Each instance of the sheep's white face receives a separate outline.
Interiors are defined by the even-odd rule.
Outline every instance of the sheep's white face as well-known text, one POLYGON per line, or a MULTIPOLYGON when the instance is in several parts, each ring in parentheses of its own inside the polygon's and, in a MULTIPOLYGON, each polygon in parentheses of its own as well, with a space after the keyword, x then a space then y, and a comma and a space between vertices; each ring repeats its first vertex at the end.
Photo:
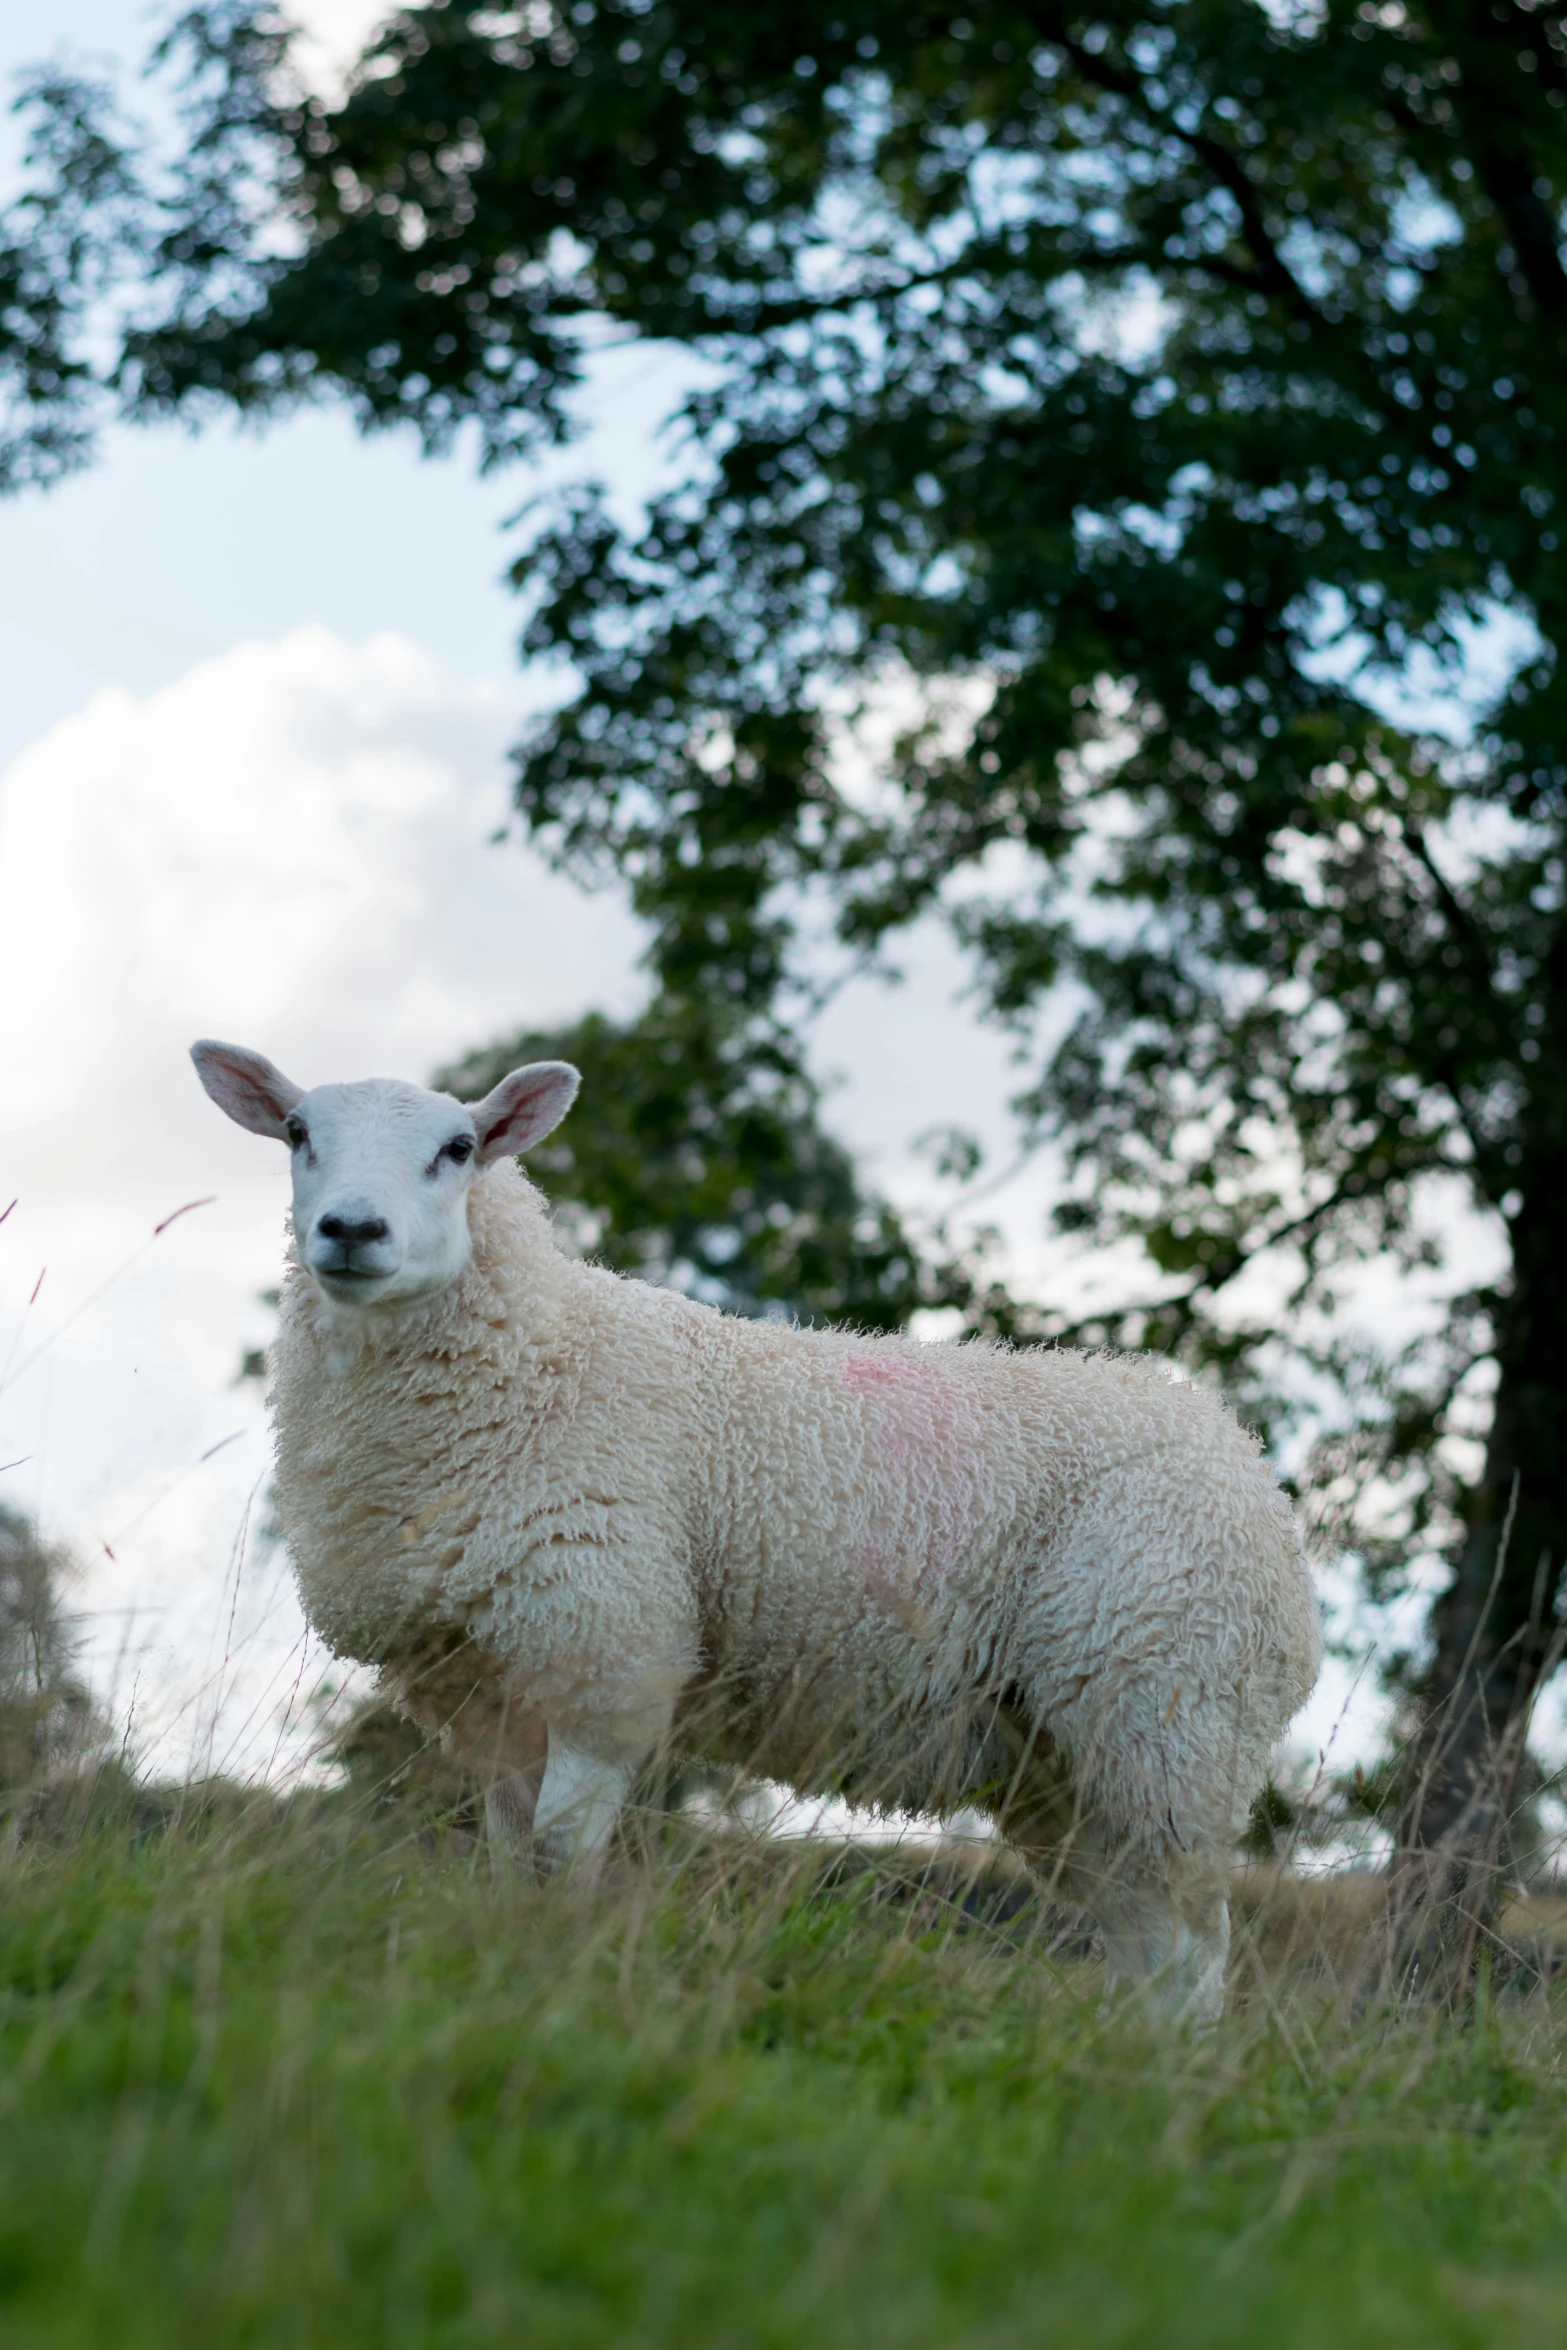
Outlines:
POLYGON ((206 1092, 246 1129, 284 1141, 292 1154, 294 1243, 301 1263, 334 1304, 373 1311, 435 1294, 462 1274, 472 1252, 466 1198, 479 1168, 502 1156, 514 1156, 551 1131, 569 1109, 579 1083, 577 1072, 564 1062, 535 1063, 513 1072, 478 1105, 389 1079, 299 1089, 260 1054, 207 1040, 191 1048, 206 1092))

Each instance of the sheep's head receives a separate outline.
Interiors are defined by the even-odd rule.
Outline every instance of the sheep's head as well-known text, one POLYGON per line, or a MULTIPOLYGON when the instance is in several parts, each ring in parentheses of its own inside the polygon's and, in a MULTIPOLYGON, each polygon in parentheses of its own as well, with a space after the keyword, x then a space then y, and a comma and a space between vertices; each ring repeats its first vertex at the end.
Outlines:
POLYGON ((561 1061, 530 1064, 511 1073, 476 1105, 398 1081, 373 1080, 301 1090, 260 1053, 205 1039, 191 1048, 202 1084, 216 1104, 245 1129, 286 1143, 292 1156, 294 1242, 302 1265, 334 1303, 372 1310, 434 1294, 462 1274, 471 1253, 466 1197, 479 1169, 496 1159, 515 1155, 546 1136, 568 1112, 580 1081, 576 1070, 561 1061))

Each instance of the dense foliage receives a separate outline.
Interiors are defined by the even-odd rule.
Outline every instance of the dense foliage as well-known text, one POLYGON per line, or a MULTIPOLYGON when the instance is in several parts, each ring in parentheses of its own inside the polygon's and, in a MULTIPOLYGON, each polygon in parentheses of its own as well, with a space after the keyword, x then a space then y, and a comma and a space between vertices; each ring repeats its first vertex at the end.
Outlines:
POLYGON ((518 565, 532 651, 569 655, 576 686, 519 757, 518 807, 567 865, 623 873, 656 928, 655 973, 768 1015, 787 1005, 798 891, 828 893, 847 947, 865 953, 929 908, 955 923, 996 1015, 1040 1031, 1024 1126, 1066 1153, 1065 1227, 1142 1242, 1149 1292, 1112 1334, 1219 1359, 1242 1388, 1289 1392, 1288 1331, 1319 1411, 1325 1370, 1347 1400, 1320 1469, 1351 1536, 1385 1575, 1445 1547, 1453 1578, 1436 1616, 1411 1835, 1495 1841, 1535 1680, 1548 1665, 1567 1534, 1567 1248, 1557 1207, 1567 1143, 1567 714, 1560 671, 1563 448, 1554 413, 1566 332, 1567 36, 1560 11, 1515 0, 1336 0, 1264 7, 1227 0, 965 0, 962 14, 905 0, 532 0, 413 8, 392 19, 341 104, 288 92, 277 29, 232 7, 187 19, 188 145, 158 179, 79 85, 42 88, 38 196, 17 221, 5 331, 22 402, 12 465, 46 473, 96 396, 82 319, 120 285, 116 354, 99 384, 140 415, 340 392, 369 426, 411 421, 434 447, 468 424, 494 459, 566 433, 572 390, 605 328, 689 351, 685 479, 628 532, 590 487, 570 498, 518 565), (1345 1351, 1330 1310, 1345 1268, 1376 1254, 1427 1274, 1439 1311, 1414 1350, 1345 1351), (911 720, 874 782, 852 781, 834 748, 858 696, 901 696, 911 720), (1504 1270, 1480 1289, 1447 1245, 1465 1200, 1504 1270), (1467 1406, 1489 1432, 1480 1474, 1442 1436, 1467 1406), (1506 655, 1479 685, 1476 644, 1506 655))
POLYGON ((787 1034, 711 1015, 664 993, 640 1019, 618 1025, 597 1012, 554 1032, 523 1032, 475 1052, 435 1081, 465 1099, 478 1098, 511 1069, 533 1059, 562 1058, 582 1070, 584 1089, 564 1129, 530 1154, 529 1169, 548 1191, 557 1218, 576 1244, 619 1271, 676 1284, 730 1311, 846 1322, 873 1329, 899 1329, 921 1307, 970 1307, 976 1294, 974 1278, 959 1260, 930 1261, 890 1206, 862 1194, 849 1153, 820 1127, 817 1092, 787 1034))

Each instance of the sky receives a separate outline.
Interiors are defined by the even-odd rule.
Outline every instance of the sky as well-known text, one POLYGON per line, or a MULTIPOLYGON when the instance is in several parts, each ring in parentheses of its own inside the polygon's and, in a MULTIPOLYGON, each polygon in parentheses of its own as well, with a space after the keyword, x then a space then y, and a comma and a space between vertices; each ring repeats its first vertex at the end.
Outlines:
MULTIPOLYGON (((71 1597, 98 1692, 148 1768, 280 1770, 302 1760, 315 1733, 311 1697, 331 1665, 307 1637, 280 1548, 266 1537, 267 1439, 256 1383, 235 1383, 242 1352, 266 1341, 288 1188, 285 1153, 228 1125, 199 1092, 186 1050, 202 1034, 261 1047, 302 1085, 375 1073, 424 1079, 442 1060, 510 1029, 639 1002, 638 928, 615 893, 584 897, 517 840, 495 841, 508 816, 507 750, 551 683, 518 667, 505 521, 550 478, 519 470, 480 479, 466 452, 427 462, 404 437, 358 438, 344 415, 319 409, 267 429, 111 431, 95 466, 54 491, 0 503, 0 1000, 7 1008, 1 1139, 0 1297, 0 1498, 33 1514, 80 1562, 71 1597)), ((1020 1083, 1003 1040, 975 1023, 951 946, 927 928, 902 952, 903 985, 865 981, 840 995, 812 1039, 832 1123, 891 1197, 916 1206, 934 1195, 914 1138, 934 1125, 966 1125, 1004 1151, 1006 1097, 1020 1083)), ((626 503, 645 495, 669 461, 645 422, 668 409, 679 379, 657 355, 613 354, 595 372, 574 465, 603 474, 626 503)), ((55 0, 48 45, 135 60, 145 47, 145 11, 126 0, 55 0)), ((1049 1171, 1037 1165, 988 1203, 1023 1270, 1041 1256, 1049 1171)), ((1336 1671, 1297 1732, 1306 1747, 1368 1741, 1375 1709, 1336 1671)), ((314 71, 329 79, 376 12, 358 0, 308 0, 314 71)), ((39 33, 15 10, 0 27, 0 78, 38 55, 39 33)))

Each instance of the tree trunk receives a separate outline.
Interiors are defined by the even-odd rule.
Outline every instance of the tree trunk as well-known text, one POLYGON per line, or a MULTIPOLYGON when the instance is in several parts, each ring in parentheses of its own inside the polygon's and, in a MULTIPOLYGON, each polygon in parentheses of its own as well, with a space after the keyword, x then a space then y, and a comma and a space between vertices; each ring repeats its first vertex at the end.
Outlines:
POLYGON ((1567 1212, 1562 1211, 1559 1161, 1550 1180, 1536 1180, 1513 1227, 1514 1273, 1498 1331, 1499 1383, 1485 1464, 1451 1582, 1433 1608, 1435 1650, 1409 1760, 1409 1788, 1392 1869, 1397 1949, 1406 1978, 1434 1980, 1449 1990, 1466 1986, 1508 1879, 1514 1818, 1522 1787, 1529 1721, 1536 1693, 1562 1653, 1556 1605, 1567 1548, 1567 1212))

